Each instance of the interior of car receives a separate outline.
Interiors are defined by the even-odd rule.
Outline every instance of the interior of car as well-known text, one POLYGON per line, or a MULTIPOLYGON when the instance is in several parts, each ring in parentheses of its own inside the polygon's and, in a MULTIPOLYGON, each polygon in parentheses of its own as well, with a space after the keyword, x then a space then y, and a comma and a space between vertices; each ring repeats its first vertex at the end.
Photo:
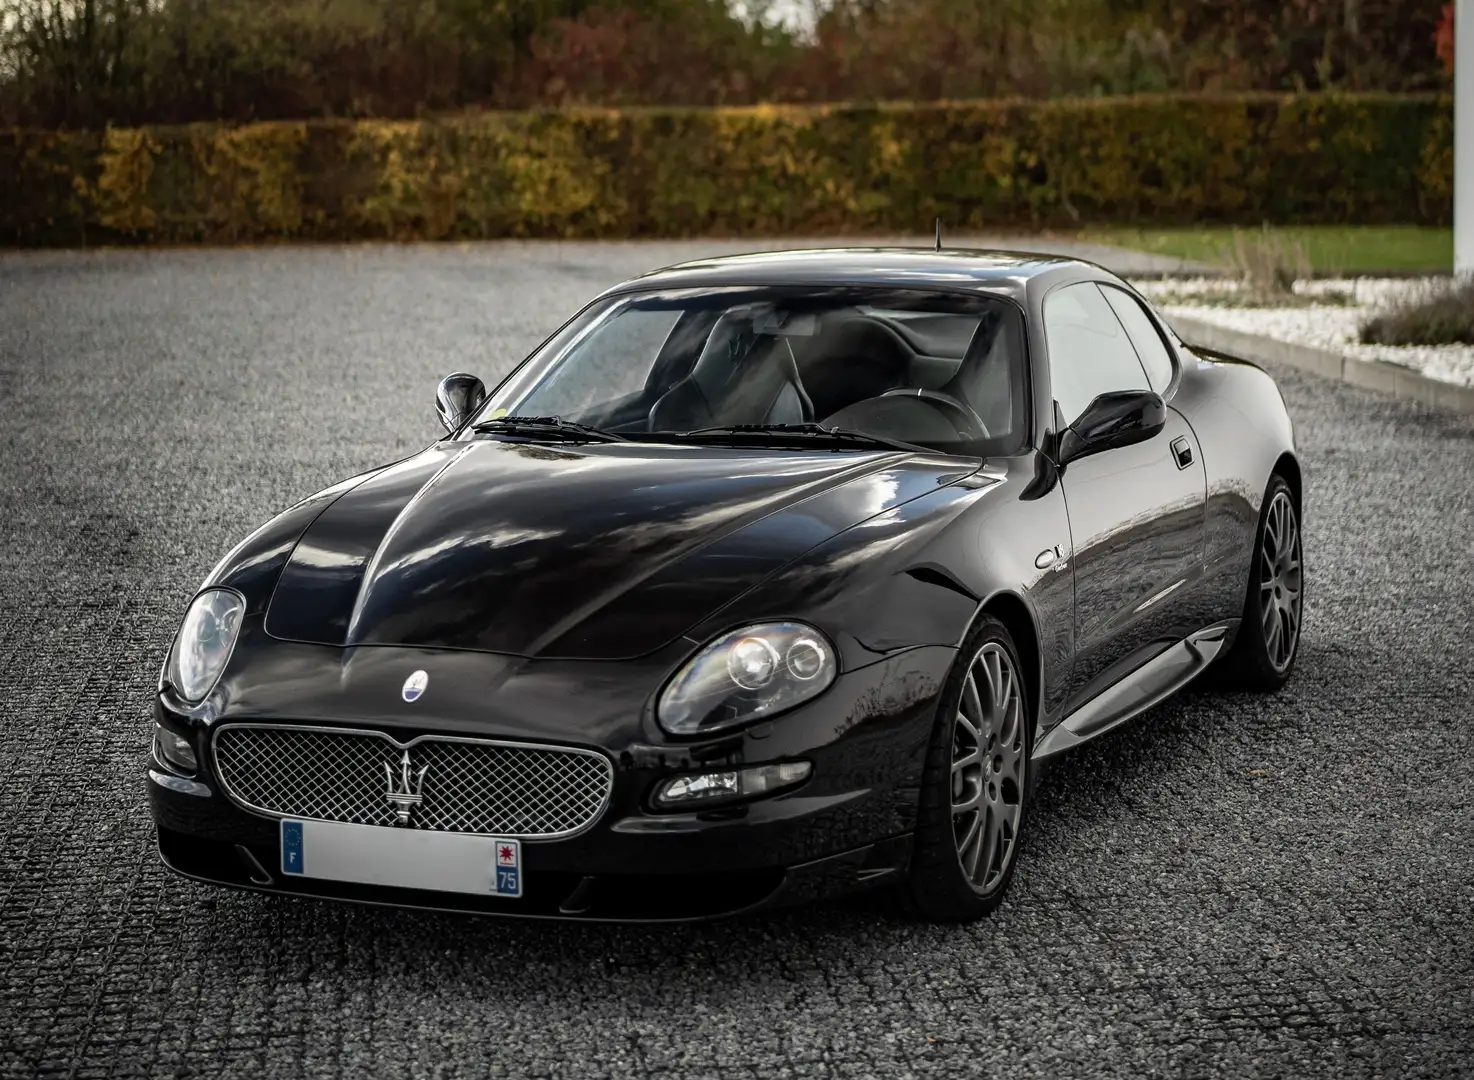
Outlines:
MULTIPOLYGON (((889 291, 881 296, 825 297, 823 303, 794 298, 657 310, 664 318, 641 330, 645 343, 616 365, 608 354, 581 362, 575 354, 595 354, 602 337, 596 326, 517 404, 517 414, 555 415, 623 434, 676 434, 724 426, 820 424, 949 452, 1004 453, 1015 450, 1025 427, 1025 357, 1021 312, 1010 302, 989 298, 889 291), (645 369, 643 384, 619 386, 620 374, 645 369), (580 376, 568 366, 619 368, 580 376)), ((605 320, 605 343, 614 349, 609 329, 621 316, 605 320)), ((630 308, 649 317, 652 308, 630 308)))

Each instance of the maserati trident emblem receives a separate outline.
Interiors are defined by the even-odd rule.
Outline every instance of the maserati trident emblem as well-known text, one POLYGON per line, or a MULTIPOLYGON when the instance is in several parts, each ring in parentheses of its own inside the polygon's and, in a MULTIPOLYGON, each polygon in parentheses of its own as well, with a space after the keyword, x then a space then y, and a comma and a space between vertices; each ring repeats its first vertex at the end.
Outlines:
POLYGON ((423 670, 416 670, 407 678, 402 687, 402 697, 405 702, 414 703, 424 692, 428 683, 428 674, 423 670))
POLYGON ((387 782, 386 800, 394 805, 398 823, 405 826, 409 823, 415 807, 421 804, 423 780, 429 766, 421 766, 418 771, 414 770, 408 750, 404 750, 399 766, 399 774, 396 778, 394 766, 389 762, 383 762, 387 782))

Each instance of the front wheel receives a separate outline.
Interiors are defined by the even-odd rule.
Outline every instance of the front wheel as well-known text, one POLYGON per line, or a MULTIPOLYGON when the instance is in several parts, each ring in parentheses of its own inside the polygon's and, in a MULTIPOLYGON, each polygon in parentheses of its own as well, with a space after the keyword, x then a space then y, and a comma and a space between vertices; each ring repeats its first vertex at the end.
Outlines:
POLYGON ((1283 686, 1292 671, 1298 651, 1303 610, 1304 582, 1299 514, 1286 480, 1276 474, 1271 480, 1262 509, 1240 627, 1221 680, 1227 688, 1271 692, 1283 686))
POLYGON ((914 913, 934 921, 969 921, 997 908, 1012 878, 1031 793, 1031 716, 1027 681, 1009 632, 998 620, 984 616, 969 635, 942 692, 924 775, 911 872, 901 889, 903 904, 914 913))

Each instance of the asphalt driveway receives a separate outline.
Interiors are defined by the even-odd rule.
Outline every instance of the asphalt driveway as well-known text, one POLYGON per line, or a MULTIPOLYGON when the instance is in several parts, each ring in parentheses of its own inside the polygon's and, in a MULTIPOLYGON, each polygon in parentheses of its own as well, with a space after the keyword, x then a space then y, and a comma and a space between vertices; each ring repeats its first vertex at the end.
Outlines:
POLYGON ((216 891, 171 877, 156 862, 141 776, 151 688, 183 604, 219 555, 271 512, 336 479, 411 452, 435 436, 434 382, 452 369, 498 375, 594 291, 630 273, 702 252, 709 244, 499 245, 0 256, 0 1076, 873 1076, 877 1075, 1394 1077, 1474 1075, 1474 422, 1281 371, 1308 474, 1308 606, 1299 673, 1277 698, 1191 693, 1066 760, 1046 778, 1013 894, 992 920, 959 929, 909 924, 866 900, 712 926, 641 929, 434 917, 216 891))

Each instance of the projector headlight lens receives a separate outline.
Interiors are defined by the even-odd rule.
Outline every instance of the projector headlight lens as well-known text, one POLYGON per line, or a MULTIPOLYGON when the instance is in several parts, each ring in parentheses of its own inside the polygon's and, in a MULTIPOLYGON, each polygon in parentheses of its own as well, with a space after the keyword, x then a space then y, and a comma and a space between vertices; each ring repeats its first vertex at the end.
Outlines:
POLYGON ((801 638, 790 647, 785 658, 787 669, 792 676, 801 681, 807 681, 817 677, 823 673, 828 651, 816 641, 808 638, 801 638))
POLYGON ((801 624, 784 622, 749 626, 724 635, 705 647, 676 673, 661 695, 656 710, 664 730, 676 735, 697 735, 722 730, 788 709, 822 693, 838 675, 835 650, 817 630, 801 624))
POLYGON ((727 668, 733 682, 742 689, 759 690, 770 683, 779 666, 780 659, 772 644, 760 637, 744 637, 727 650, 727 668))
POLYGON ((169 680, 181 698, 191 703, 201 702, 214 687, 224 670, 235 644, 244 611, 244 601, 240 595, 228 589, 210 589, 197 596, 188 609, 173 647, 169 664, 169 680))

